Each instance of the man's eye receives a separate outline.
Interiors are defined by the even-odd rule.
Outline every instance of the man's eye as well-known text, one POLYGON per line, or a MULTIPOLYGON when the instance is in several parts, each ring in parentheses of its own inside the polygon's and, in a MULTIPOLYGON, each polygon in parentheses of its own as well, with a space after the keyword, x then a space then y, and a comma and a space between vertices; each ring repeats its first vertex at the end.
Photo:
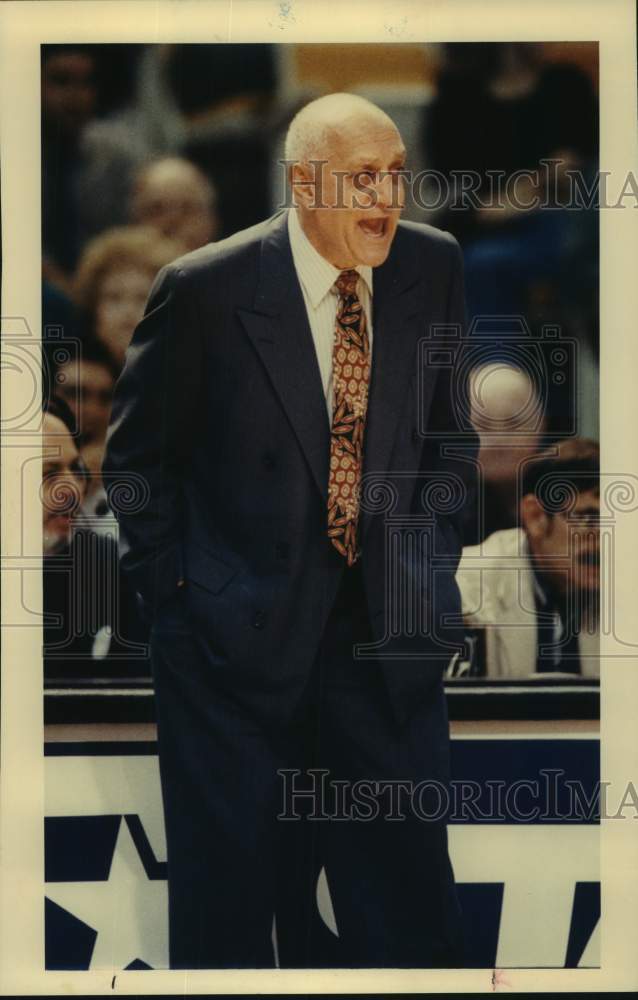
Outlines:
POLYGON ((353 176, 359 180, 371 181, 371 183, 375 183, 377 176, 377 172, 373 170, 364 170, 357 173, 353 176))

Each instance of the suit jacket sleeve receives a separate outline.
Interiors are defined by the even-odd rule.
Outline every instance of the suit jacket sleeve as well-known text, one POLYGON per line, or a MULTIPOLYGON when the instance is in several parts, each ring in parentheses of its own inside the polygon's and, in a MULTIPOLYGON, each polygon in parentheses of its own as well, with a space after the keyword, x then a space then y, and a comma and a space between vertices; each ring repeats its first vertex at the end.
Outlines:
POLYGON ((181 537, 183 500, 181 483, 197 421, 203 366, 203 340, 194 297, 186 273, 173 263, 160 271, 151 290, 143 319, 137 327, 128 350, 124 369, 116 385, 103 467, 104 480, 110 504, 119 522, 121 564, 145 604, 152 609, 173 592, 182 578, 183 568, 181 537))
POLYGON ((438 376, 427 429, 430 444, 424 450, 425 467, 441 485, 438 492, 441 503, 437 503, 437 519, 447 534, 451 554, 460 559, 463 542, 464 526, 471 524, 475 516, 478 478, 477 474, 478 436, 469 421, 468 411, 466 354, 468 349, 466 308, 465 304, 463 256, 458 242, 450 236, 449 241, 451 260, 446 315, 446 323, 449 333, 441 337, 440 344, 443 363, 438 376))

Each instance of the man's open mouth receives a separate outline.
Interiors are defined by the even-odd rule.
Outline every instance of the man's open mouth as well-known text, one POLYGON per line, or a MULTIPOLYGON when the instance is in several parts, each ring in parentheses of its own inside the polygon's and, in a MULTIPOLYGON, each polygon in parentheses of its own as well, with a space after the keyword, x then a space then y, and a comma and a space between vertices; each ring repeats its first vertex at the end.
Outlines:
POLYGON ((367 237, 375 239, 381 239, 387 234, 388 228, 388 219, 380 217, 361 220, 359 226, 367 237))

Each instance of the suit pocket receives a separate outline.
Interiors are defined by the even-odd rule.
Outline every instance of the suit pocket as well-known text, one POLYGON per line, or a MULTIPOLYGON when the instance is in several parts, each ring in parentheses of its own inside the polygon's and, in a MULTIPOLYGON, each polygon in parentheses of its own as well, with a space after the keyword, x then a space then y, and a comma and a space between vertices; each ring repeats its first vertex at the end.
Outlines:
POLYGON ((176 587, 172 595, 164 600, 155 611, 151 627, 152 632, 158 634, 172 633, 183 634, 190 634, 191 630, 189 620, 189 608, 185 598, 185 589, 181 587, 176 587))
POLYGON ((239 567, 227 562, 222 558, 200 547, 189 549, 186 554, 185 578, 213 594, 219 594, 239 572, 239 567))
POLYGON ((167 546, 154 552, 152 557, 139 564, 128 569, 125 561, 122 562, 122 568, 130 573, 132 585, 137 592, 138 605, 143 618, 148 624, 152 620, 155 610, 174 595, 178 588, 178 582, 181 576, 181 549, 179 543, 172 543, 167 546))

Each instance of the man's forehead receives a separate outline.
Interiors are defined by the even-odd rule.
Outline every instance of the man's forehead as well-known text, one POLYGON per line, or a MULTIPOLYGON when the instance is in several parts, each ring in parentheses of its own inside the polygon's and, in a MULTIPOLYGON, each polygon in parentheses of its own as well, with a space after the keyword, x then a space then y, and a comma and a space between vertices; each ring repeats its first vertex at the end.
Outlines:
POLYGON ((593 503, 595 504, 599 503, 600 497, 599 486, 588 488, 583 488, 577 493, 575 505, 574 506, 578 509, 588 507, 593 503))
POLYGON ((586 487, 579 488, 574 482, 571 481, 564 484, 570 492, 573 490, 573 497, 570 502, 568 495, 566 498, 566 505, 561 512, 568 517, 577 519, 579 515, 592 511, 598 511, 600 507, 599 488, 595 487, 590 488, 586 487))
POLYGON ((376 116, 363 118, 355 117, 330 128, 327 137, 328 153, 355 165, 391 158, 401 158, 405 156, 406 150, 398 130, 391 120, 376 116))

